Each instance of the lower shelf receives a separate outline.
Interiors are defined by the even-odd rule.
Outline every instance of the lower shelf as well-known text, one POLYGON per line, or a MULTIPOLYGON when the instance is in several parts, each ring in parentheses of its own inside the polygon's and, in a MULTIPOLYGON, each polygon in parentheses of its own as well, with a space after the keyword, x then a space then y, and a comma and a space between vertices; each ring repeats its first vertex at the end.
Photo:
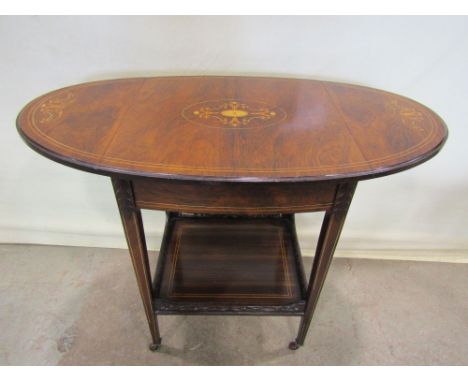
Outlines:
POLYGON ((154 287, 155 296, 154 305, 156 314, 189 314, 302 315, 305 307, 305 279, 292 216, 258 217, 233 217, 183 216, 170 214, 168 219, 155 278, 154 287))

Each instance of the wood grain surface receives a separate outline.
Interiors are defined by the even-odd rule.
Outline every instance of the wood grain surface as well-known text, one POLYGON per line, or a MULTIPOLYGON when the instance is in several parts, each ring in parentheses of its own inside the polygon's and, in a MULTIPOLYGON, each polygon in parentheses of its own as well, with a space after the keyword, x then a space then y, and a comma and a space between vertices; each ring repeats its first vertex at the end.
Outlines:
MULTIPOLYGON (((305 282, 301 267, 298 263, 300 259, 295 241, 294 226, 287 218, 271 217, 254 218, 234 217, 175 217, 169 223, 171 227, 164 239, 164 250, 161 254, 165 259, 159 266, 156 290, 157 298, 172 303, 175 308, 178 301, 183 305, 187 303, 213 302, 219 309, 223 305, 248 306, 265 305, 263 306, 288 305, 300 302, 304 303, 305 282)), ((254 309, 254 313, 258 313, 259 309, 254 309)), ((295 309, 292 313, 298 313, 295 309)))
POLYGON ((321 211, 331 209, 336 191, 336 184, 328 182, 300 183, 238 183, 204 182, 169 180, 139 179, 132 182, 136 206, 140 208, 191 213, 239 214, 248 215, 321 211))
POLYGON ((447 129, 440 117, 426 107, 412 100, 380 90, 346 84, 308 80, 253 77, 165 77, 122 79, 80 84, 51 92, 29 103, 18 116, 17 126, 21 135, 31 147, 49 158, 80 169, 107 175, 245 182, 310 181, 361 179, 385 175, 412 167, 430 158, 438 152, 447 138, 447 129))

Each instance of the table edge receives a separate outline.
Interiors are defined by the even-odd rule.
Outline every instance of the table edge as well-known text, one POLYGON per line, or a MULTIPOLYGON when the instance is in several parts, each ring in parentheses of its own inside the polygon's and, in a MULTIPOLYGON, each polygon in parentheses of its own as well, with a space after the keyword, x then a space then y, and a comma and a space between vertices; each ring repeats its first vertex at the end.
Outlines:
POLYGON ((63 165, 83 171, 100 175, 116 178, 133 179, 137 178, 152 179, 158 180, 159 179, 181 181, 190 181, 230 183, 292 183, 339 182, 356 181, 377 178, 408 170, 421 164, 434 157, 442 148, 445 144, 448 138, 448 130, 444 122, 443 124, 446 134, 439 144, 429 151, 418 157, 412 158, 411 160, 387 167, 380 168, 348 174, 337 174, 326 176, 271 176, 222 176, 171 174, 159 172, 152 173, 119 169, 108 166, 93 164, 80 160, 58 154, 40 145, 28 137, 17 124, 17 129, 20 136, 27 145, 36 152, 47 158, 63 165))

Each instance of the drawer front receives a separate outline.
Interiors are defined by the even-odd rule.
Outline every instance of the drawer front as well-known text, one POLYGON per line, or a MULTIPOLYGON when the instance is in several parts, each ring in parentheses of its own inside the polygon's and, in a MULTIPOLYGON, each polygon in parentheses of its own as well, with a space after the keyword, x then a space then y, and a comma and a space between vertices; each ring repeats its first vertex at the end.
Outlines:
POLYGON ((324 183, 294 183, 288 184, 270 183, 266 184, 252 183, 221 183, 161 180, 143 180, 133 180, 133 187, 137 207, 144 209, 149 209, 191 213, 267 214, 278 213, 289 213, 327 210, 332 205, 336 189, 336 184, 324 183))

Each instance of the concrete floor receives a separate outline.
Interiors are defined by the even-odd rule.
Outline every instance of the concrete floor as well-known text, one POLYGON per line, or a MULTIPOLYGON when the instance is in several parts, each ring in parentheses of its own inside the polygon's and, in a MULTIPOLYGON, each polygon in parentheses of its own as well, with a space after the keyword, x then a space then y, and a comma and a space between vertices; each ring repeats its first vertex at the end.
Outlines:
MULTIPOLYGON (((338 258, 334 260, 304 347, 294 352, 287 349, 288 342, 295 337, 299 319, 282 317, 196 317, 172 316, 160 317, 163 346, 157 354, 148 351, 149 333, 128 254, 123 250, 50 246, 0 245, 0 364, 5 365, 386 365, 468 365, 468 264, 346 259, 338 258)), ((311 267, 308 258, 305 266, 311 267)))

